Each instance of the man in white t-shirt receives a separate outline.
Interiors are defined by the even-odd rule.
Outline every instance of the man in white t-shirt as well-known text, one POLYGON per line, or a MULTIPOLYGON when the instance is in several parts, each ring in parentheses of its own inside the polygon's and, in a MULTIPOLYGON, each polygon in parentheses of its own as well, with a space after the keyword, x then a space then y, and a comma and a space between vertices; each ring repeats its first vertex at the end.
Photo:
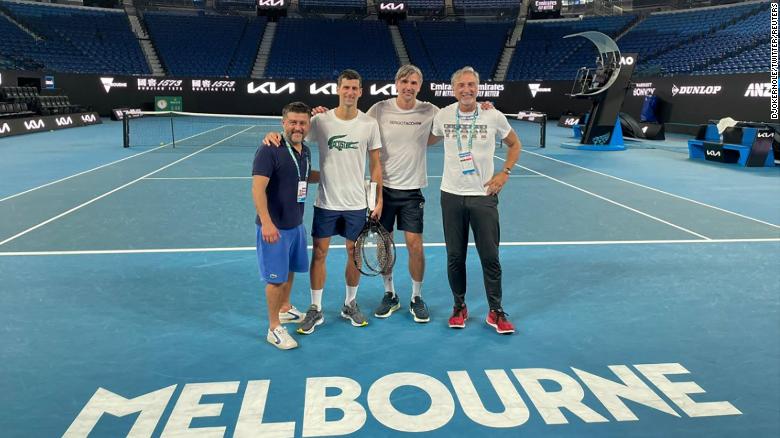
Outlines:
MULTIPOLYGON (((332 235, 340 235, 345 238, 348 256, 345 269, 346 297, 340 315, 350 321, 353 326, 362 327, 368 324, 356 301, 360 273, 353 262, 355 243, 366 221, 366 195, 364 181, 366 156, 368 155, 371 181, 376 182, 378 191, 372 217, 380 218, 382 210, 382 171, 380 161, 381 140, 378 126, 375 120, 357 109, 357 103, 362 94, 362 80, 357 71, 347 69, 341 73, 337 80, 338 108, 313 116, 307 141, 317 143, 319 154, 320 182, 316 199, 312 226, 313 250, 310 269, 311 295, 312 303, 297 330, 300 334, 311 334, 324 320, 321 302, 326 274, 326 259, 332 235)), ((265 138, 264 143, 279 144, 278 133, 269 133, 265 138)))
MULTIPOLYGON (((429 312, 421 294, 424 270, 423 237, 423 216, 425 200, 421 189, 427 186, 427 167, 426 163, 427 141, 431 130, 433 119, 438 110, 437 106, 416 99, 422 84, 422 73, 418 67, 408 64, 399 68, 395 77, 397 97, 377 102, 366 113, 378 121, 382 142, 381 157, 383 176, 383 208, 380 222, 391 234, 395 225, 403 232, 409 256, 409 270, 412 281, 412 291, 409 308, 415 322, 424 323, 430 320, 429 312)), ((377 318, 386 318, 401 307, 395 291, 392 273, 383 277, 385 293, 374 313, 377 318)))
POLYGON ((488 303, 490 308, 486 322, 502 334, 514 333, 514 327, 507 319, 502 307, 502 274, 498 251, 500 231, 498 208, 498 194, 507 181, 520 154, 522 144, 502 113, 494 109, 484 110, 477 106, 479 75, 472 67, 465 67, 452 74, 453 95, 459 101, 442 109, 435 116, 429 145, 444 138, 444 165, 441 188, 441 202, 447 257, 448 278, 454 299, 454 309, 448 323, 451 328, 463 328, 468 317, 465 300, 466 288, 466 261, 469 227, 473 230, 477 250, 480 258, 488 303), (503 169, 494 175, 494 158, 496 138, 500 138, 507 146, 507 156, 503 169))

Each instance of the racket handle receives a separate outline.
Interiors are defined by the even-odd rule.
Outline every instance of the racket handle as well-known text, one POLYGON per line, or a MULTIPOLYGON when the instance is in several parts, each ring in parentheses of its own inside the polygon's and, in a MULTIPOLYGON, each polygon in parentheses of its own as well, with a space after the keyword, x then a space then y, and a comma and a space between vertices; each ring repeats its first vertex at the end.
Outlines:
POLYGON ((366 185, 368 186, 367 194, 368 210, 373 211, 376 206, 377 190, 377 182, 370 182, 366 185))

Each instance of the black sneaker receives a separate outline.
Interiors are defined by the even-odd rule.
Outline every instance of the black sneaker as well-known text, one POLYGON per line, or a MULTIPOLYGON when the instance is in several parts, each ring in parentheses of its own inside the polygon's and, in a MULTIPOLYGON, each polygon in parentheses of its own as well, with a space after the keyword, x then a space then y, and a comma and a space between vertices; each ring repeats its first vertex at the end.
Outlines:
POLYGON ((400 308, 399 300, 397 295, 389 291, 385 293, 381 302, 375 311, 374 316, 378 318, 388 318, 392 313, 400 308))
POLYGON ((427 306, 420 296, 416 296, 410 304, 410 308, 409 309, 414 318, 414 321, 418 323, 426 323, 430 321, 430 315, 427 306))

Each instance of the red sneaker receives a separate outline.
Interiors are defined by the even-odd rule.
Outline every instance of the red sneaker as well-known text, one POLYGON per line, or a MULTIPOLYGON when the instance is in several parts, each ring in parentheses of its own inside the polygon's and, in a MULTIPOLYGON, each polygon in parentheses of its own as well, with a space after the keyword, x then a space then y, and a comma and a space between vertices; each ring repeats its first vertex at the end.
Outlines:
POLYGON ((461 306, 454 305, 452 316, 448 319, 448 324, 450 328, 457 328, 461 329, 465 327, 465 322, 468 318, 468 313, 465 303, 461 306))
POLYGON ((488 314, 486 319, 486 323, 492 327, 496 329, 497 333, 502 334, 509 334, 514 333, 515 329, 513 324, 508 321, 505 314, 501 308, 496 310, 491 310, 488 314))

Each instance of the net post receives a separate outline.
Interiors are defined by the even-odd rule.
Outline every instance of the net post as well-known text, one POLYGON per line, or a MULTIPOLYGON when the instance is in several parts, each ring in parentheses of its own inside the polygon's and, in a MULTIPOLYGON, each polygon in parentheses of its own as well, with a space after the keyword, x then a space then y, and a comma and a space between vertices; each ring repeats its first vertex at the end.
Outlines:
POLYGON ((542 116, 542 118, 540 132, 540 148, 545 148, 546 142, 546 130, 547 116, 546 114, 542 116))
POLYGON ((122 111, 123 135, 123 148, 130 148, 129 127, 129 119, 127 111, 122 111))
POLYGON ((170 113, 169 116, 171 130, 171 134, 172 146, 174 149, 176 147, 175 140, 175 133, 174 128, 173 113, 170 113))

